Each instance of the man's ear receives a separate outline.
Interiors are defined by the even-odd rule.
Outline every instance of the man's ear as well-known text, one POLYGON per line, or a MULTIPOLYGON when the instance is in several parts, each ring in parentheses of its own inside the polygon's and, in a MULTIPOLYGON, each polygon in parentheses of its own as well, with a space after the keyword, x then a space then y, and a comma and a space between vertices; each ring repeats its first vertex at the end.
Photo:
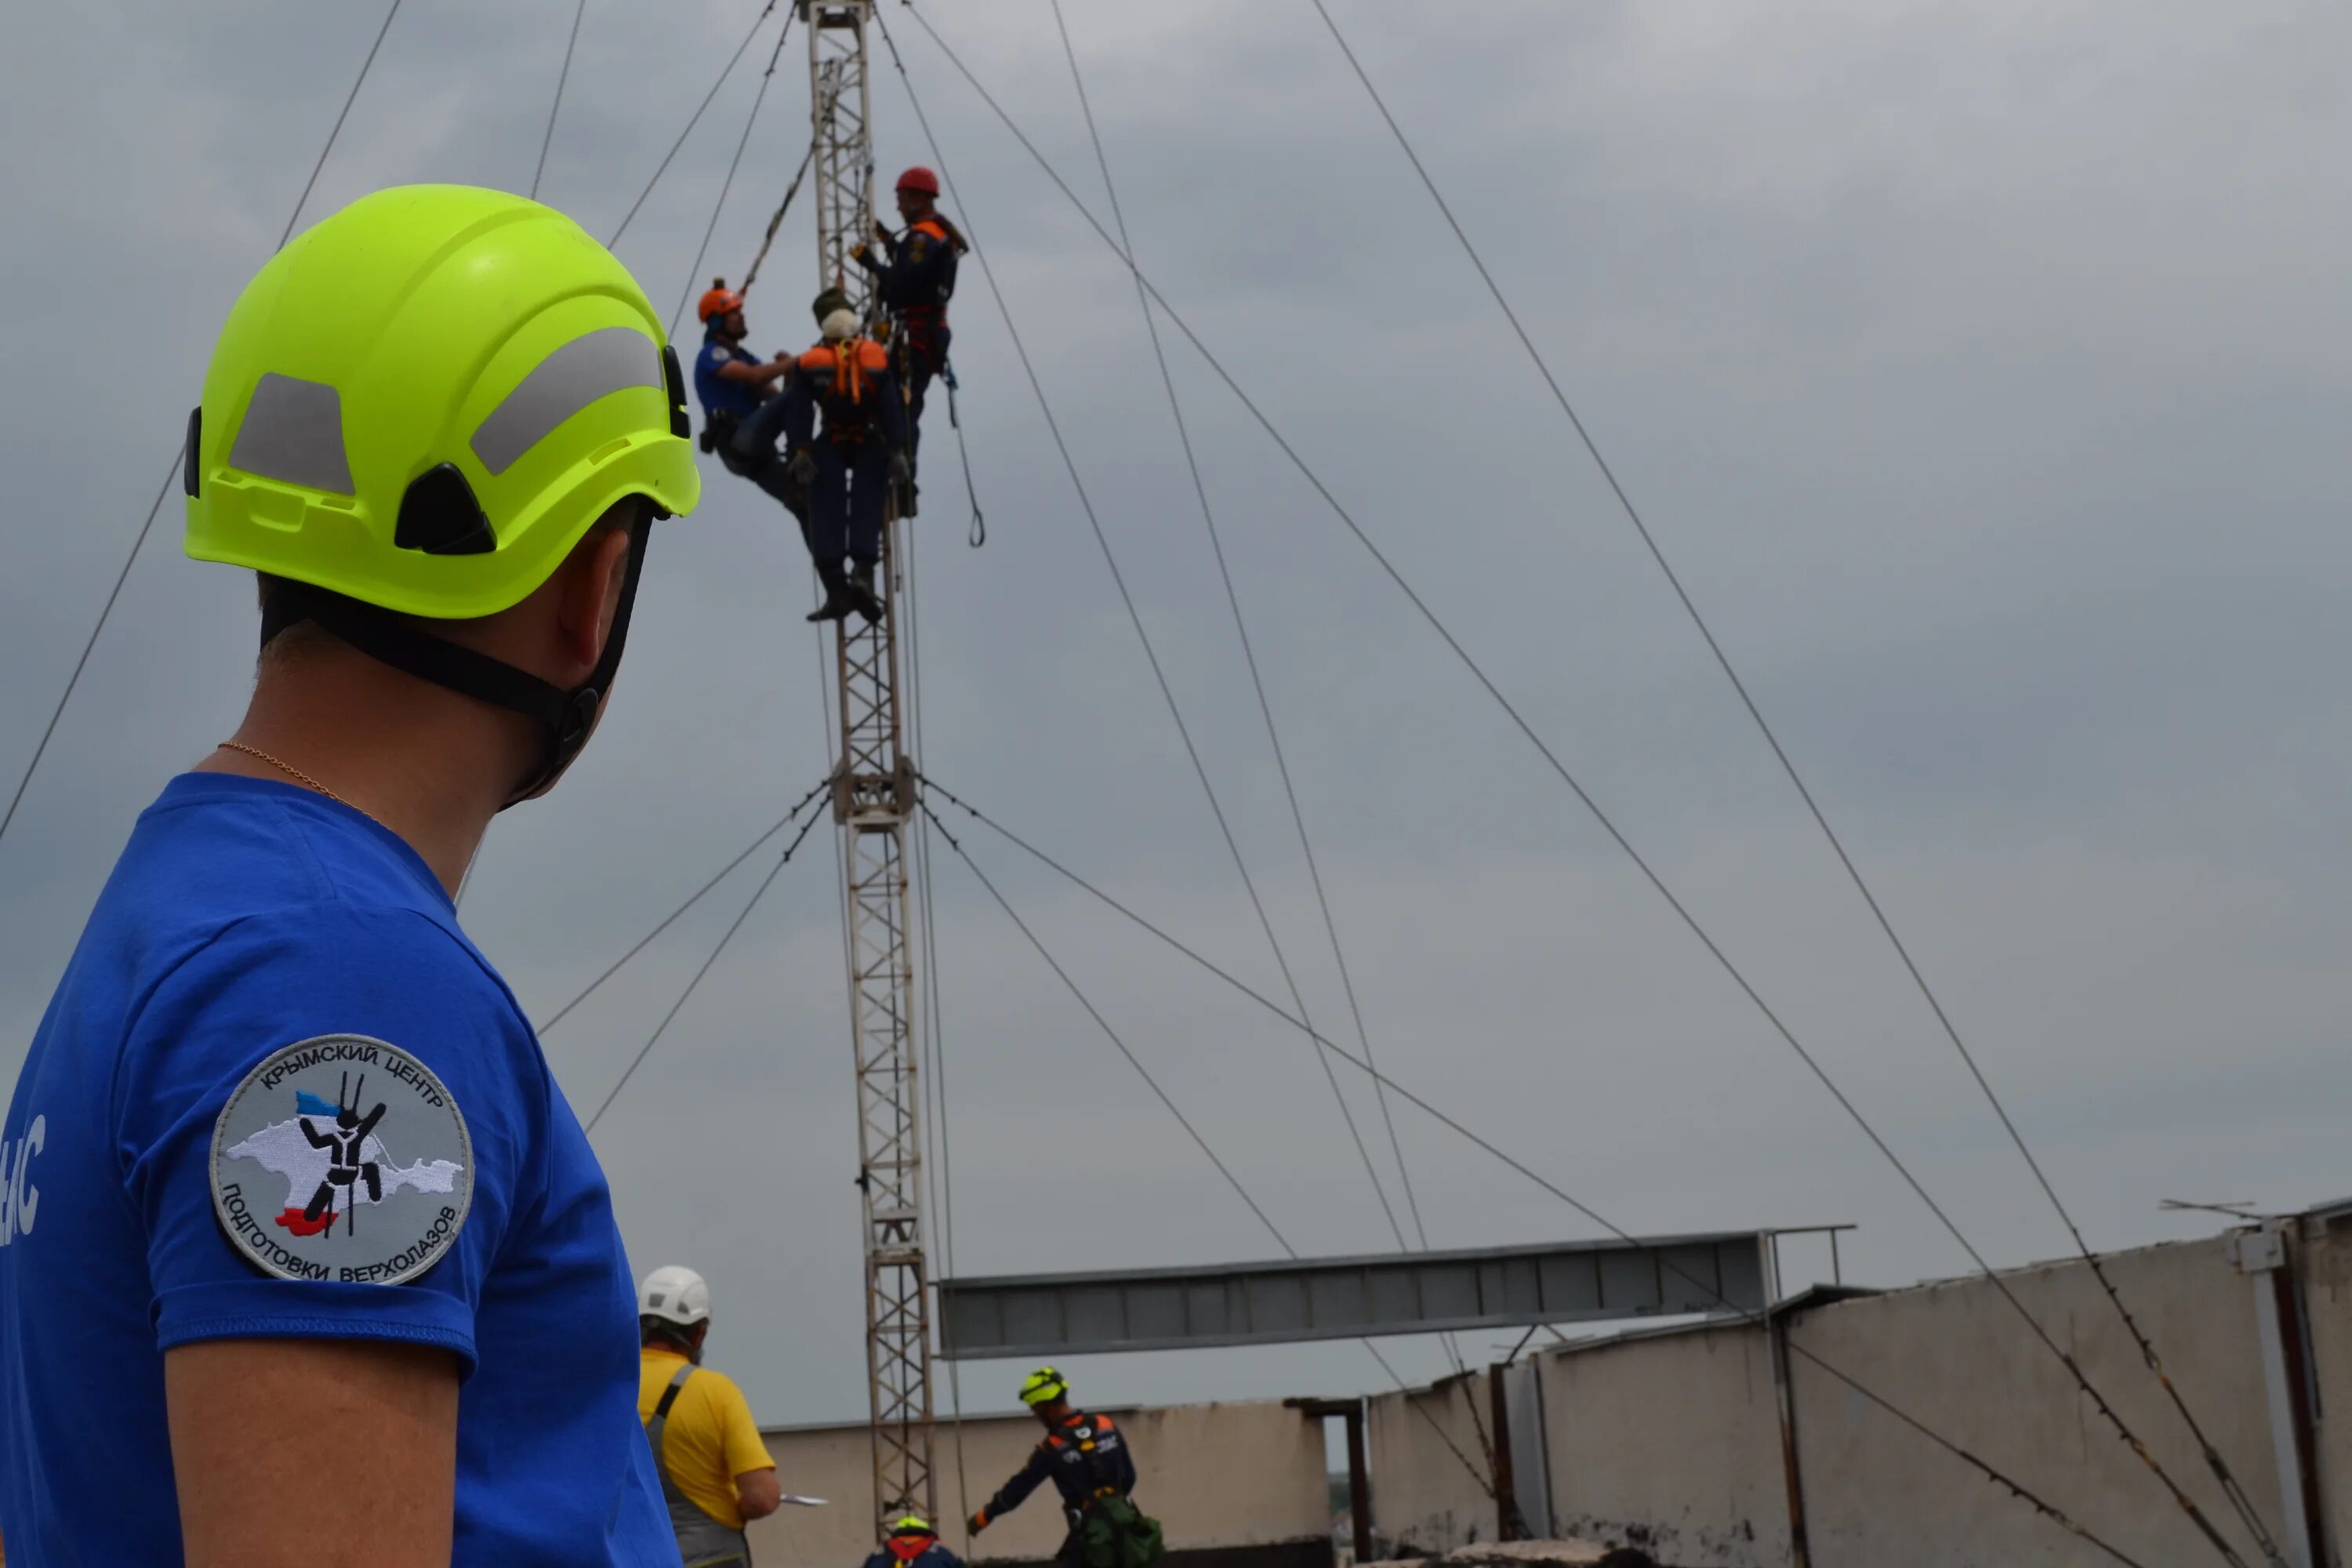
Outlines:
POLYGON ((631 542, 630 525, 601 524, 585 535, 560 570, 559 626, 566 658, 578 664, 583 671, 593 670, 602 656, 618 610, 625 582, 631 542))

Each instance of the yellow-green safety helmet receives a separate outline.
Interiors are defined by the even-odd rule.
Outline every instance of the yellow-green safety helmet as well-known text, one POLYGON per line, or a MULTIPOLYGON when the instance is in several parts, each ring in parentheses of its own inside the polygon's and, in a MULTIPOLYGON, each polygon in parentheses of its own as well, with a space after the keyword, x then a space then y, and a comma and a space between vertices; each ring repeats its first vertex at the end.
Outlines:
POLYGON ((1021 1387, 1020 1396, 1024 1405, 1033 1408, 1066 1396, 1068 1386, 1066 1381, 1057 1370, 1050 1366, 1044 1366, 1032 1373, 1021 1387))
POLYGON ((892 1524, 891 1532, 892 1536, 913 1535, 936 1535, 936 1529, 920 1517, 910 1514, 900 1518, 892 1524))
POLYGON ((417 185, 386 189, 355 202, 292 239, 246 287, 223 326, 187 435, 185 549, 192 557, 255 569, 282 581, 266 605, 263 640, 306 620, 405 673, 530 717, 548 735, 543 760, 511 799, 543 790, 583 744, 618 665, 651 518, 632 529, 626 585, 598 669, 571 691, 419 629, 404 616, 467 620, 509 609, 548 580, 592 526, 623 500, 641 497, 654 518, 689 512, 700 499, 681 371, 646 294, 614 257, 565 216, 521 196, 468 186, 417 185))
POLYGON ((518 195, 461 185, 414 185, 387 189, 360 199, 296 237, 247 284, 222 327, 189 433, 185 549, 192 557, 256 569, 396 612, 436 618, 476 618, 510 607, 548 578, 590 526, 625 496, 646 495, 665 513, 688 513, 700 496, 680 373, 651 303, 621 262, 565 215, 518 195))

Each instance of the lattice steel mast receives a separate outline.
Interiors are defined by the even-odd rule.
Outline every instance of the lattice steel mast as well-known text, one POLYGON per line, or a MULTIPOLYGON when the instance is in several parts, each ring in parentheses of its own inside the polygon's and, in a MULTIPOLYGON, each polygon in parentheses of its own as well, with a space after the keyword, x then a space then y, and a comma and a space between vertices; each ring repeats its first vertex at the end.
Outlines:
MULTIPOLYGON (((913 1023, 915 988, 908 933, 908 824, 915 808, 915 763, 903 748, 898 634, 904 608, 898 570, 901 531, 892 505, 877 586, 887 608, 884 618, 868 626, 854 615, 835 626, 839 756, 834 782, 835 812, 844 840, 851 1027, 855 1052, 865 1234, 867 1342, 877 1521, 910 1512, 935 1519, 930 1348, 913 1023)), ((797 0, 810 48, 813 160, 821 286, 840 286, 866 314, 872 292, 866 273, 848 258, 873 221, 874 175, 866 35, 872 0, 797 0)))

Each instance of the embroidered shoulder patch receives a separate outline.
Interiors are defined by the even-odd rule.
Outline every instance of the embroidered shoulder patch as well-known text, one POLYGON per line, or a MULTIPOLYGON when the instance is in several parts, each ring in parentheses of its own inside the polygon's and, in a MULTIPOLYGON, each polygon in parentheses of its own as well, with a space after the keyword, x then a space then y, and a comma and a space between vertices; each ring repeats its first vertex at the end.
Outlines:
POLYGON ((327 1035, 286 1047, 258 1062, 232 1092, 216 1122, 208 1166, 215 1209, 226 1234, 242 1254, 267 1274, 286 1279, 393 1285, 416 1278, 436 1263, 457 1236, 471 1205, 475 1163, 465 1119, 442 1080, 413 1055, 382 1040, 357 1035, 327 1035))

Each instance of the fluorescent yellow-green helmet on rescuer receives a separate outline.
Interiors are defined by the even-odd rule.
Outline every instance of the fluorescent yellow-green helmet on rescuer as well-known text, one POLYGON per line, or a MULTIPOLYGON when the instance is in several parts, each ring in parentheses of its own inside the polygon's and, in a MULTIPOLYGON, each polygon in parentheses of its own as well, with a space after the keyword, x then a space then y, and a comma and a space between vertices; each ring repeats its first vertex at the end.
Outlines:
POLYGON ((1032 1408, 1066 1397, 1068 1386, 1066 1381, 1057 1370, 1050 1366, 1044 1366, 1032 1373, 1021 1386, 1020 1396, 1024 1404, 1032 1408))
POLYGON ((187 436, 185 550, 192 557, 251 568, 277 581, 265 598, 262 641, 306 621, 404 673, 530 717, 548 736, 542 763, 517 787, 517 801, 547 787, 584 742, 618 665, 652 520, 691 511, 700 497, 680 366, 642 289, 611 253, 562 213, 510 194, 453 184, 388 188, 355 202, 294 237, 247 285, 223 326, 187 436), (598 669, 571 691, 432 634, 426 623, 482 617, 510 608, 551 577, 591 529, 608 516, 632 524, 625 584, 598 669))
POLYGON ((625 497, 643 494, 665 513, 690 512, 699 496, 679 370, 645 292, 613 255, 564 215, 520 196, 470 186, 419 185, 386 189, 355 202, 298 236, 249 282, 223 325, 188 437, 186 552, 194 557, 256 569, 396 612, 436 618, 475 618, 510 607, 548 578, 590 526, 625 497))

